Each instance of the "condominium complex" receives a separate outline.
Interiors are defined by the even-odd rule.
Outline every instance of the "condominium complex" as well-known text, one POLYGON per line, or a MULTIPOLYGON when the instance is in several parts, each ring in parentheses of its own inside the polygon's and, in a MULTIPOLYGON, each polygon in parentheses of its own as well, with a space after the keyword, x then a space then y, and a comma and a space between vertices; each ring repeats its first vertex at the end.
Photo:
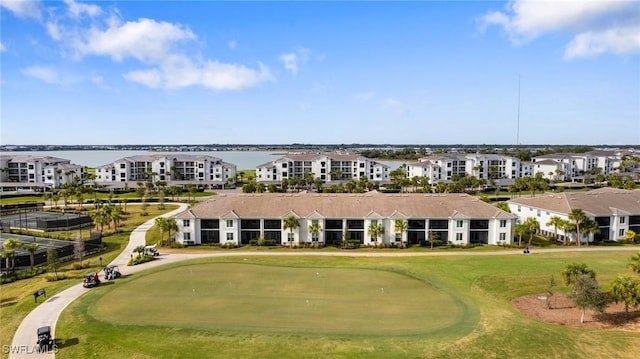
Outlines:
POLYGON ((303 178, 308 173, 319 179, 325 184, 329 184, 342 181, 365 179, 375 183, 388 183, 390 179, 390 166, 356 155, 332 154, 289 154, 273 161, 257 166, 256 171, 256 181, 264 183, 280 183, 283 179, 303 178))
POLYGON ((427 177, 432 184, 440 182, 449 182, 456 176, 473 176, 480 179, 491 180, 498 180, 513 179, 531 176, 541 173, 546 178, 552 180, 568 180, 572 181, 590 171, 600 168, 601 174, 606 175, 616 172, 622 161, 622 153, 617 151, 596 150, 580 154, 566 153, 551 154, 532 157, 531 162, 523 162, 514 157, 495 154, 481 154, 451 153, 420 158, 418 162, 409 164, 407 168, 409 177, 427 177))
POLYGON ((287 194, 221 194, 196 205, 176 216, 178 227, 176 242, 187 244, 249 244, 251 240, 261 238, 285 245, 320 244, 338 244, 345 240, 357 240, 364 245, 389 244, 418 244, 431 239, 438 240, 445 244, 501 244, 512 243, 511 235, 516 216, 503 211, 472 196, 464 194, 384 194, 373 191, 363 194, 317 194, 309 193, 287 194), (297 225, 294 229, 284 225, 287 217, 295 217, 297 225), (369 227, 382 225, 378 237, 372 237, 369 227), (404 231, 395 222, 407 222, 404 231), (319 230, 315 231, 310 229, 314 223, 319 230))
POLYGON ((530 167, 514 157, 492 154, 479 154, 449 153, 451 154, 434 155, 418 159, 418 162, 409 164, 407 168, 409 177, 427 177, 431 183, 446 182, 451 181, 452 177, 473 176, 480 179, 492 180, 503 179, 513 179, 525 176, 531 172, 530 167))
POLYGON ((558 234, 560 238, 576 241, 576 233, 564 231, 560 228, 556 228, 550 223, 551 217, 558 217, 565 220, 569 220, 569 215, 573 209, 580 209, 584 211, 586 216, 594 220, 598 225, 599 233, 581 233, 581 242, 600 240, 612 240, 617 241, 623 239, 628 230, 632 230, 636 233, 640 233, 640 190, 628 190, 609 188, 602 188, 586 192, 546 194, 533 197, 524 197, 508 200, 508 205, 512 213, 518 216, 519 221, 523 223, 528 218, 534 218, 539 222, 541 233, 551 236, 558 234))
POLYGON ((619 167, 622 163, 622 154, 618 151, 595 150, 579 154, 571 153, 562 153, 536 156, 531 159, 531 163, 534 173, 542 172, 544 177, 553 180, 571 180, 575 178, 598 168, 601 170, 600 174, 607 175, 616 172, 619 167))
POLYGON ((84 178, 84 167, 79 165, 71 164, 70 160, 48 156, 39 156, 19 155, 15 156, 5 155, 0 155, 0 180, 3 189, 11 189, 4 192, 14 192, 21 186, 30 190, 38 190, 58 187, 76 180, 84 178))
POLYGON ((169 184, 197 183, 209 187, 220 187, 228 184, 235 183, 236 173, 236 165, 224 162, 219 158, 206 155, 189 155, 155 154, 126 157, 96 168, 96 182, 103 184, 117 182, 163 181, 169 184))

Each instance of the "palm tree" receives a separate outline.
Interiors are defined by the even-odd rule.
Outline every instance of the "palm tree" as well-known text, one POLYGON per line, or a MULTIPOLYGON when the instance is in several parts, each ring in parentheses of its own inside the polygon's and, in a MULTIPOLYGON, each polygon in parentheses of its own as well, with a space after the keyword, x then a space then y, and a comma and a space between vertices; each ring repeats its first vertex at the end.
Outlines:
POLYGON ((157 217, 154 221, 160 232, 160 239, 161 243, 164 243, 164 232, 167 228, 168 222, 166 217, 157 217))
POLYGON ((632 256, 628 264, 628 268, 632 270, 635 273, 640 274, 640 251, 632 256))
POLYGON ((33 271, 35 260, 34 255, 35 253, 38 249, 40 245, 37 243, 28 243, 23 246, 23 248, 29 252, 30 256, 30 270, 33 271))
POLYGON ((523 225, 527 234, 529 235, 529 239, 527 249, 531 246, 532 239, 534 234, 540 229, 540 225, 536 218, 532 217, 528 217, 523 224, 523 225))
POLYGON ((557 240, 558 234, 558 228, 560 228, 562 224, 563 220, 563 219, 557 216, 552 216, 546 224, 546 226, 553 226, 554 228, 554 240, 558 241, 557 240))
POLYGON ((295 229, 299 228, 299 219, 293 216, 289 216, 284 218, 283 223, 283 229, 286 230, 288 229, 290 231, 290 235, 289 235, 287 240, 289 243, 289 247, 293 247, 294 238, 293 233, 295 229))
POLYGON ((575 226, 576 235, 577 241, 577 246, 581 246, 581 226, 587 219, 588 218, 583 210, 579 208, 574 208, 569 215, 569 219, 575 226))
MULTIPOLYGON (((315 221, 309 226, 308 230, 311 235, 312 235, 312 239, 317 239, 317 238, 322 231, 322 227, 320 225, 317 221, 315 221)), ((317 240, 313 240, 315 246, 319 245, 317 240)))
POLYGON ((168 232, 168 240, 171 244, 171 233, 172 231, 176 232, 178 229, 177 223, 175 218, 171 217, 167 218, 167 225, 166 229, 168 232))
POLYGON ((378 246, 377 241, 378 237, 380 237, 384 234, 385 230, 383 225, 381 223, 377 223, 377 221, 372 221, 369 226, 367 232, 371 237, 373 241, 375 246, 378 246))
POLYGON ((588 235, 586 243, 588 247, 590 240, 589 242, 589 237, 590 235, 594 235, 600 233, 600 229, 598 223, 594 220, 590 218, 588 218, 583 222, 582 226, 583 232, 588 235))
POLYGON ((15 259, 17 250, 23 246, 23 244, 20 240, 13 238, 8 238, 2 245, 4 250, 3 255, 6 259, 6 267, 7 269, 11 268, 12 273, 15 268, 15 259))
POLYGON ((519 223, 516 223, 514 226, 513 230, 514 236, 515 234, 518 238, 518 246, 521 247, 522 240, 522 236, 526 234, 526 228, 523 224, 519 223))
POLYGON ((404 235, 408 230, 408 221, 402 220, 395 220, 394 227, 395 232, 401 234, 401 242, 404 248, 406 241, 403 240, 404 236, 404 235))

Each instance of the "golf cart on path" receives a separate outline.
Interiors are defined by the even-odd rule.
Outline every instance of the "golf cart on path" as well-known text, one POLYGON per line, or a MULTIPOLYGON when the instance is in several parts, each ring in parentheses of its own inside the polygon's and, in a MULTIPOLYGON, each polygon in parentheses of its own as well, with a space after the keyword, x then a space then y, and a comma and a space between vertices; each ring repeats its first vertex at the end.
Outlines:
POLYGON ((121 277, 121 273, 116 265, 110 265, 104 268, 104 278, 107 280, 112 280, 121 277))
POLYGON ((53 345, 53 339, 51 336, 51 327, 49 326, 45 326, 37 329, 37 335, 38 341, 37 339, 38 350, 41 351, 48 351, 53 345))
POLYGON ((97 272, 91 272, 93 273, 86 274, 84 277, 83 282, 83 286, 86 288, 92 288, 100 284, 99 276, 97 272))

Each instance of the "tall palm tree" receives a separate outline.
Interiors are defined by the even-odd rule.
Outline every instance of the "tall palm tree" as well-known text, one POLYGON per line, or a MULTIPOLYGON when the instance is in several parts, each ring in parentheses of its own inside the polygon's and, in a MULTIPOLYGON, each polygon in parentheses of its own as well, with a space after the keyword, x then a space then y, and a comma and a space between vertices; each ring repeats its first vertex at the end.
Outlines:
POLYGON ((385 231, 384 226, 380 223, 375 222, 371 222, 368 228, 367 232, 370 236, 373 241, 375 246, 378 246, 377 239, 383 235, 385 231))
POLYGON ((19 248, 22 248, 23 244, 20 240, 13 238, 8 238, 2 245, 4 250, 3 255, 7 259, 6 265, 7 269, 11 268, 12 273, 15 268, 15 261, 16 253, 19 248))
POLYGON ((29 252, 30 256, 30 270, 33 271, 35 260, 34 255, 35 253, 38 249, 40 245, 37 243, 28 243, 23 246, 23 248, 29 252))
POLYGON ((526 227, 521 223, 516 223, 514 226, 513 230, 514 236, 515 234, 518 238, 518 246, 521 247, 522 241, 522 236, 526 234, 526 227))
POLYGON ((172 231, 177 232, 178 228, 177 223, 175 218, 171 217, 170 217, 168 218, 167 219, 167 225, 166 229, 168 232, 169 243, 170 241, 171 243, 171 233, 172 231))
POLYGON ((299 219, 293 216, 289 216, 284 218, 283 223, 283 229, 285 230, 289 230, 291 235, 288 238, 289 246, 293 248, 293 241, 294 243, 293 235, 293 231, 298 228, 299 228, 299 219))
MULTIPOLYGON (((317 237, 322 232, 322 228, 318 222, 314 222, 309 226, 308 230, 311 235, 312 235, 312 239, 317 237)), ((316 245, 319 243, 317 241, 313 241, 315 246, 316 245)))
POLYGON ((558 234, 558 228, 560 228, 562 224, 563 219, 557 216, 552 216, 546 224, 546 226, 553 226, 554 228, 554 240, 558 241, 557 240, 558 234))
POLYGON ((524 227, 526 232, 529 236, 528 244, 527 248, 531 246, 532 239, 534 234, 540 229, 540 225, 536 218, 532 217, 528 217, 523 224, 524 227))
POLYGON ((589 244, 589 237, 590 235, 594 235, 600 233, 600 229, 598 223, 594 220, 590 218, 588 218, 583 222, 582 227, 582 229, 584 233, 588 235, 586 243, 588 247, 589 244))
POLYGON ((408 230, 408 222, 405 220, 395 220, 394 225, 394 231, 401 234, 401 242, 404 247, 405 244, 404 235, 408 230))
POLYGON ((164 244, 164 232, 167 228, 168 222, 166 217, 157 217, 154 221, 160 232, 160 242, 164 244))
POLYGON ((582 237, 581 236, 581 226, 587 219, 588 218, 583 210, 579 208, 574 208, 569 215, 569 219, 575 226, 577 241, 577 246, 580 246, 582 237))

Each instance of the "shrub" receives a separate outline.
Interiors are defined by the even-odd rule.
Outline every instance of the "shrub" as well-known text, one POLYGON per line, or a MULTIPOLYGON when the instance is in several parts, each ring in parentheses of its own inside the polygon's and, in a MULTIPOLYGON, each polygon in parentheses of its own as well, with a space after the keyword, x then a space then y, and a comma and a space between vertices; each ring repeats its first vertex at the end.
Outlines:
POLYGON ((87 261, 82 263, 82 268, 87 269, 85 268, 90 268, 92 266, 90 261, 87 261))
POLYGON ((151 261, 155 259, 155 257, 151 255, 143 255, 145 256, 134 257, 130 259, 127 265, 130 266, 136 265, 138 264, 145 263, 151 261))
POLYGON ((44 278, 45 278, 46 281, 51 282, 59 280, 63 280, 67 278, 66 274, 62 273, 58 273, 57 276, 53 273, 47 273, 44 278))
POLYGON ((342 246, 343 249, 355 249, 360 247, 360 240, 355 239, 352 239, 348 240, 344 240, 342 246))

